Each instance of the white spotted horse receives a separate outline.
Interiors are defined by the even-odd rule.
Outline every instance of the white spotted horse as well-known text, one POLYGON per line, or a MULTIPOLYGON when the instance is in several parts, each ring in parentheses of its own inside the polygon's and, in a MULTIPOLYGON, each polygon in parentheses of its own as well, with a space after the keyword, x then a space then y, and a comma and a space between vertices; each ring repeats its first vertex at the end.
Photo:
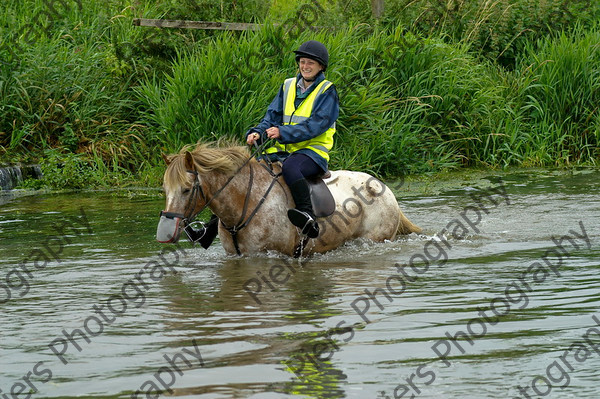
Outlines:
POLYGON ((404 216, 392 191, 378 179, 366 173, 343 170, 333 171, 321 180, 328 188, 333 200, 325 205, 330 210, 314 209, 321 229, 318 238, 309 239, 288 221, 287 211, 295 206, 288 188, 282 178, 280 164, 254 158, 247 147, 212 143, 183 148, 179 153, 165 158, 168 165, 165 173, 163 186, 166 197, 166 207, 162 212, 157 231, 157 241, 162 242, 177 242, 181 234, 192 222, 197 214, 208 207, 218 219, 218 234, 225 251, 230 254, 247 255, 268 251, 275 251, 291 256, 307 255, 311 253, 322 253, 336 248, 348 241, 361 238, 379 242, 393 239, 399 234, 406 234, 422 231, 404 216))

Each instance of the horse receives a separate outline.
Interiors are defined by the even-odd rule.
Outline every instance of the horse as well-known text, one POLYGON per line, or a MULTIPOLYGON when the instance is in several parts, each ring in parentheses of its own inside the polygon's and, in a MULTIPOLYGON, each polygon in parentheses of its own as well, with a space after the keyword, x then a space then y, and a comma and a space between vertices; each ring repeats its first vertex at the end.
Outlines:
POLYGON ((228 254, 251 255, 263 252, 274 251, 290 256, 297 256, 299 248, 302 256, 330 251, 349 241, 362 238, 376 242, 395 239, 398 234, 420 233, 421 229, 408 220, 401 210, 392 191, 381 181, 366 173, 344 170, 331 171, 329 177, 323 179, 335 200, 335 210, 330 216, 317 218, 320 228, 319 237, 309 240, 287 219, 287 209, 295 207, 290 192, 281 175, 281 164, 255 159, 248 147, 219 143, 198 143, 195 148, 186 145, 179 153, 163 157, 167 165, 163 180, 166 203, 157 231, 157 241, 162 242, 177 242, 181 233, 197 214, 207 207, 219 218, 218 234, 223 247, 228 254))

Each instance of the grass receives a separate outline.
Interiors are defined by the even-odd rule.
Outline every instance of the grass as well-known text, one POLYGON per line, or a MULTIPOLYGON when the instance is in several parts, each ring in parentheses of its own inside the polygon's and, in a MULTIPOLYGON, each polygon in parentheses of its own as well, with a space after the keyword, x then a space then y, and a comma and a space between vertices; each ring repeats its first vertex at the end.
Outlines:
POLYGON ((600 125, 599 108, 600 67, 598 48, 600 29, 597 24, 599 5, 580 10, 579 2, 535 2, 524 0, 476 2, 457 1, 452 9, 439 9, 424 1, 386 3, 387 14, 382 21, 372 21, 368 15, 368 2, 350 1, 346 3, 321 2, 326 12, 313 23, 319 26, 336 26, 335 30, 298 30, 268 24, 257 32, 217 32, 173 30, 135 27, 130 23, 134 17, 183 18, 269 22, 287 21, 299 14, 298 2, 277 0, 269 9, 264 2, 248 2, 242 7, 220 7, 225 3, 209 0, 206 10, 187 3, 166 1, 90 1, 80 8, 74 0, 58 15, 48 16, 45 1, 36 0, 28 7, 15 0, 8 0, 0 13, 2 29, 10 33, 0 38, 0 159, 5 162, 36 161, 49 164, 47 185, 79 187, 83 184, 109 186, 131 182, 157 186, 162 165, 161 152, 174 152, 187 143, 228 137, 241 142, 246 130, 258 123, 283 80, 296 72, 292 52, 305 40, 318 39, 330 49, 331 63, 326 76, 337 85, 341 109, 331 167, 366 171, 385 177, 471 167, 598 165, 600 125), (37 20, 35 35, 23 33, 37 20), (83 183, 69 175, 75 170, 84 177, 83 183), (434 11, 439 18, 432 24, 434 11), (15 42, 22 50, 15 53, 15 42))

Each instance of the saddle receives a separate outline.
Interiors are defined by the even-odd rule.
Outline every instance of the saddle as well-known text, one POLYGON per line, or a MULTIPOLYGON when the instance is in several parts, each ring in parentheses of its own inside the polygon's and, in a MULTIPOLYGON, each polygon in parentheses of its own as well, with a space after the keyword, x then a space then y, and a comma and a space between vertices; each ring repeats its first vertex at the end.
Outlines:
MULTIPOLYGON (((331 172, 326 170, 323 174, 314 176, 306 179, 310 188, 310 195, 314 213, 316 217, 325 217, 334 213, 335 209, 335 201, 329 189, 323 180, 331 178, 331 172)), ((280 168, 282 164, 289 155, 288 153, 282 152, 276 152, 278 153, 266 154, 265 153, 264 158, 267 162, 280 168)))
POLYGON ((316 217, 325 217, 334 213, 336 205, 335 206, 335 201, 327 185, 323 180, 331 178, 331 173, 327 170, 324 174, 315 176, 307 179, 310 189, 310 195, 314 213, 316 217))

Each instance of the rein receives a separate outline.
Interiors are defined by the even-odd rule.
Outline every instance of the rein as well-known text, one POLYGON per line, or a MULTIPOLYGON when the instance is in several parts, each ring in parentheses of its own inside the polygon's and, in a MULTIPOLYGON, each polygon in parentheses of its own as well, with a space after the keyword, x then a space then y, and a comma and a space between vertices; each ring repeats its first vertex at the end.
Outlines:
POLYGON ((241 255, 241 252, 239 248, 239 243, 237 237, 238 232, 247 226, 256 214, 264 202, 277 181, 281 173, 275 174, 268 168, 262 164, 261 165, 271 172, 273 178, 269 186, 248 218, 244 221, 248 208, 249 200, 253 184, 253 171, 252 164, 249 165, 250 170, 250 174, 248 188, 244 202, 242 214, 237 224, 231 227, 226 226, 221 220, 221 225, 229 232, 232 238, 237 255, 241 255))

